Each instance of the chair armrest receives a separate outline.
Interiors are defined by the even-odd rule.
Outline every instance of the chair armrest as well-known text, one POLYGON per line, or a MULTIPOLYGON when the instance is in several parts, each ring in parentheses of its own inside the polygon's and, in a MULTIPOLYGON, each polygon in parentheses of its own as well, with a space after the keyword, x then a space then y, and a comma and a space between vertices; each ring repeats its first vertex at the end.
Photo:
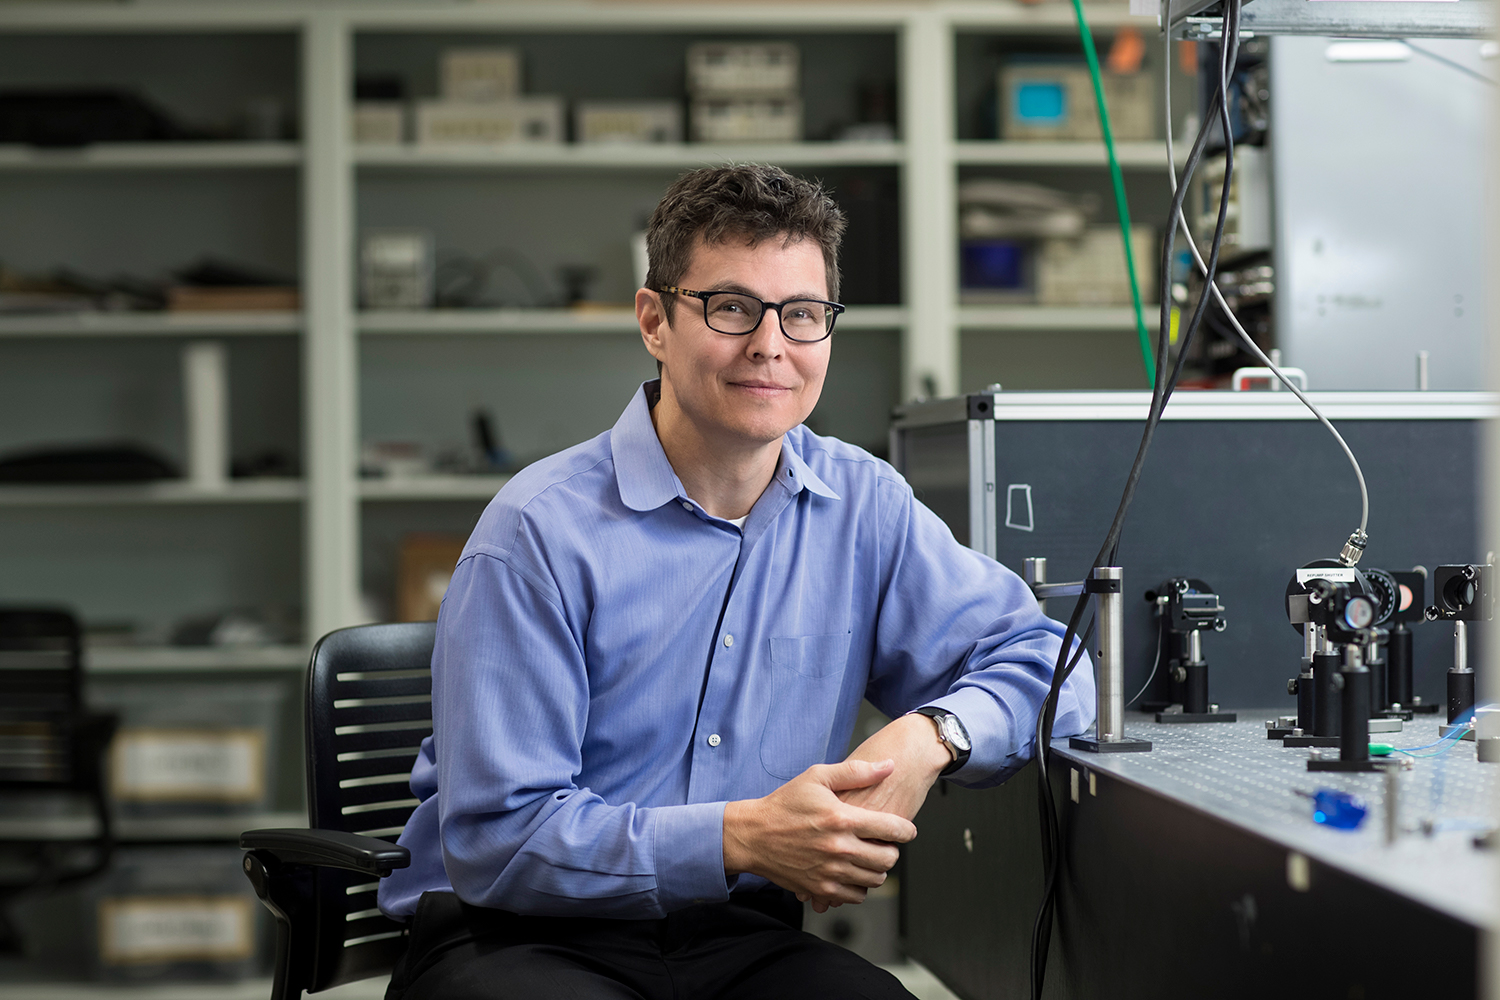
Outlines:
POLYGON ((407 848, 374 838, 336 831, 313 829, 262 829, 244 832, 240 837, 239 844, 242 849, 265 852, 284 864, 296 864, 336 868, 384 876, 396 869, 409 867, 410 854, 407 848))

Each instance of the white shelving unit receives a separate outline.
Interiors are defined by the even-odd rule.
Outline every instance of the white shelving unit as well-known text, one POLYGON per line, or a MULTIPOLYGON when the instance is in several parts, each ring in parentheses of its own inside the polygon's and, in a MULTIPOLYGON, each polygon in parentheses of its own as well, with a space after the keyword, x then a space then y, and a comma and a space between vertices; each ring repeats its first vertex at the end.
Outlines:
POLYGON ((115 313, 99 312, 0 316, 0 338, 127 337, 159 336, 224 337, 295 334, 303 331, 303 321, 300 314, 291 312, 226 312, 162 313, 138 312, 115 313))
POLYGON ((897 165, 902 161, 902 147, 897 143, 809 142, 792 144, 756 144, 732 146, 696 144, 524 146, 489 148, 424 148, 417 146, 357 146, 353 160, 360 167, 415 169, 569 169, 607 171, 650 169, 684 169, 743 161, 772 162, 789 167, 897 165))
POLYGON ((124 506, 202 504, 254 504, 299 502, 306 492, 300 480, 230 480, 221 488, 206 488, 181 479, 135 484, 83 485, 0 485, 0 507, 124 506))
POLYGON ((226 168, 295 167, 301 163, 301 148, 295 142, 180 142, 100 144, 76 148, 36 149, 28 146, 0 145, 0 171, 17 170, 166 170, 226 168))
POLYGON ((122 673, 201 673, 237 670, 302 672, 306 667, 309 659, 308 649, 297 645, 281 646, 211 647, 192 647, 100 646, 85 648, 84 669, 91 674, 122 673))

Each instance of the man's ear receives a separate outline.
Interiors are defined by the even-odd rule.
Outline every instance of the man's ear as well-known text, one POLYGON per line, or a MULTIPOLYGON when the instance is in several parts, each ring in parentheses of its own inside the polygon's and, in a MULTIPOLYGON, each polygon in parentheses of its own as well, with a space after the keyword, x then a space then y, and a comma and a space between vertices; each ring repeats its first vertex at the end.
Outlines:
POLYGON ((663 336, 670 329, 670 325, 664 314, 659 294, 644 288, 637 290, 635 301, 635 310, 644 345, 649 353, 659 362, 664 361, 665 351, 663 336))

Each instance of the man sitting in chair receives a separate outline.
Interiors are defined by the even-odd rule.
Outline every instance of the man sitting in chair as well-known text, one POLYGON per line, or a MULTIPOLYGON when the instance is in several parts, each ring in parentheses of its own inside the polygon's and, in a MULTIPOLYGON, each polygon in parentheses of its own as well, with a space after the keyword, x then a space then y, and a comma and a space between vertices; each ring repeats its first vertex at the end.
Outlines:
MULTIPOLYGON (((802 427, 822 392, 836 319, 843 215, 822 188, 771 166, 737 166, 696 170, 673 183, 648 223, 649 281, 635 296, 639 328, 661 378, 643 385, 610 431, 524 469, 490 503, 465 547, 440 612, 433 663, 433 732, 415 763, 410 786, 421 801, 400 839, 413 861, 380 884, 380 908, 410 923, 410 947, 391 980, 390 999, 908 997, 896 979, 847 951, 800 931, 802 908, 858 904, 887 878, 929 789, 939 775, 975 787, 998 784, 1031 757, 1036 715, 1049 685, 1063 634, 1013 572, 961 545, 890 466, 861 449, 802 427), (842 761, 862 699, 895 718, 842 761)), ((1057 734, 1081 733, 1093 718, 1093 674, 1085 659, 1060 692, 1057 734)))

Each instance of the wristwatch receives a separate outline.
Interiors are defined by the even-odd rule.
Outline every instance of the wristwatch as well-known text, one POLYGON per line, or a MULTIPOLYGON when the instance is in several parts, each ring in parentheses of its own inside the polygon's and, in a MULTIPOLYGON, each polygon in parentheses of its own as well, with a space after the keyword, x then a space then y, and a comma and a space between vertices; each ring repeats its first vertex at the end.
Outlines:
POLYGON ((940 772, 941 776, 950 775, 963 767, 968 761, 971 750, 971 741, 965 728, 957 716, 941 708, 926 705, 907 714, 921 714, 932 718, 937 727, 939 740, 949 751, 953 758, 952 762, 940 772))

